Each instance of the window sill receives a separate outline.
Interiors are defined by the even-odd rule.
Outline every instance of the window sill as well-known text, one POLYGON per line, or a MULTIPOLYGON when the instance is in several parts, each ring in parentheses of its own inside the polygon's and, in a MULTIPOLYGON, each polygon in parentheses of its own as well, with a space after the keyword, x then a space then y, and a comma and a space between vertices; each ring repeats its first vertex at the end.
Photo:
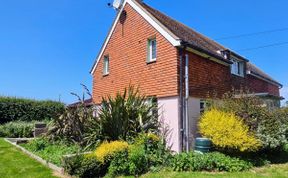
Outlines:
POLYGON ((230 73, 235 76, 244 78, 244 75, 234 74, 236 73, 230 73))
POLYGON ((154 59, 150 61, 145 62, 147 63, 147 65, 152 63, 156 63, 156 59, 154 59))

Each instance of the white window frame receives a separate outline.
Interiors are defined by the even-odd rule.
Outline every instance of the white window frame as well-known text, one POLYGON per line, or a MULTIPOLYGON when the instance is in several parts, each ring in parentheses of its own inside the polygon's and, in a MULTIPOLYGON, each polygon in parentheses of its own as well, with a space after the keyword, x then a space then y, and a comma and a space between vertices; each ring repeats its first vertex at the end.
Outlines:
POLYGON ((152 38, 148 39, 148 55, 147 60, 148 64, 150 62, 155 62, 157 58, 157 42, 156 38, 152 38), (152 43, 153 44, 152 42, 155 42, 155 56, 153 59, 153 47, 152 43))
POLYGON ((233 64, 231 64, 231 73, 238 76, 244 77, 244 72, 245 68, 244 66, 245 62, 237 59, 238 58, 232 57, 231 58, 231 62, 233 62, 233 64))
POLYGON ((108 75, 109 73, 109 67, 110 63, 109 65, 110 61, 109 56, 104 56, 103 63, 103 75, 108 75))

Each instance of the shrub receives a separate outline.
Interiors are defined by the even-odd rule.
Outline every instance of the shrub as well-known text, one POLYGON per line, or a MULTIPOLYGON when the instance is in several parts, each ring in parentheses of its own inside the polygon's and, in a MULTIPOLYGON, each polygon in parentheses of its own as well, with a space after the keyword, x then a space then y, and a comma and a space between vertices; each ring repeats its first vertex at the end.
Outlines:
POLYGON ((121 141, 115 141, 108 143, 109 142, 104 142, 96 149, 95 154, 96 157, 98 161, 100 161, 102 163, 109 162, 113 157, 116 153, 121 152, 127 150, 129 146, 127 142, 121 141))
POLYGON ((266 107, 262 107, 264 106, 264 102, 258 97, 245 94, 246 93, 241 93, 239 98, 235 98, 233 93, 227 93, 222 100, 216 100, 212 101, 212 103, 211 107, 218 110, 231 113, 235 113, 235 115, 241 118, 249 128, 251 132, 256 132, 259 122, 264 119, 267 118, 269 111, 270 110, 266 107))
POLYGON ((41 120, 55 118, 57 117, 63 112, 64 108, 64 104, 59 102, 51 101, 39 101, 27 99, 8 97, 0 97, 0 124, 6 123, 7 122, 21 120, 19 121, 24 121, 41 120))
MULTIPOLYGON (((76 143, 84 147, 84 146, 89 148, 93 147, 98 144, 102 137, 99 120, 93 117, 94 107, 88 107, 85 103, 85 94, 81 97, 74 93, 71 94, 78 98, 79 103, 74 107, 69 107, 65 108, 64 113, 59 117, 54 119, 51 127, 48 132, 48 135, 51 140, 65 140, 71 143, 76 143)), ((83 87, 87 94, 91 97, 90 92, 84 84, 83 87)))
POLYGON ((144 147, 146 155, 147 155, 149 162, 150 167, 151 165, 151 169, 162 166, 167 166, 169 163, 171 156, 171 152, 166 146, 166 142, 165 138, 161 138, 158 136, 154 134, 150 133, 147 134, 143 133, 145 134, 140 134, 135 140, 135 145, 142 146, 144 147))
MULTIPOLYGON (((48 134, 50 139, 55 140, 66 140, 73 143, 77 143, 83 147, 90 148, 95 148, 101 141, 106 140, 111 141, 120 140, 131 141, 140 133, 157 133, 159 129, 158 115, 157 117, 158 109, 156 105, 147 105, 147 98, 139 93, 139 91, 130 86, 128 90, 126 88, 123 94, 118 93, 114 99, 110 95, 107 99, 103 98, 102 106, 99 112, 99 118, 93 118, 94 106, 88 107, 85 104, 84 99, 75 94, 72 94, 78 97, 79 103, 76 107, 70 108, 66 108, 64 113, 58 118, 56 118, 48 134)), ((89 90, 84 86, 87 94, 91 96, 89 90)))
POLYGON ((261 144, 259 140, 257 140, 253 134, 249 133, 249 129, 241 119, 234 114, 216 110, 212 108, 212 110, 205 112, 201 118, 199 125, 200 131, 202 135, 211 139, 214 145, 220 148, 227 149, 231 149, 243 151, 256 151, 260 148, 261 144))
POLYGON ((109 167, 109 175, 113 177, 121 175, 132 175, 137 176, 148 171, 150 166, 148 159, 149 157, 146 153, 144 148, 143 145, 132 145, 129 147, 129 151, 126 151, 118 152, 113 159, 109 167))
POLYGON ((58 118, 54 119, 54 120, 48 132, 49 138, 53 140, 66 140, 72 143, 78 143, 83 146, 86 142, 85 135, 89 129, 90 128, 95 125, 90 124, 95 120, 95 119, 92 114, 93 112, 92 108, 86 108, 83 103, 83 105, 80 105, 75 108, 66 108, 63 114, 58 118))
POLYGON ((148 105, 146 97, 140 94, 138 89, 135 90, 131 85, 128 90, 126 88, 122 94, 118 92, 115 98, 110 96, 107 99, 103 98, 102 107, 99 112, 99 118, 101 122, 101 126, 103 135, 106 139, 110 141, 117 140, 127 140, 135 137, 140 133, 144 132, 146 133, 150 132, 157 133, 159 129, 158 115, 157 117, 158 110, 157 106, 153 105, 148 105))
POLYGON ((149 171, 154 171, 159 170, 163 167, 168 165, 172 157, 171 152, 167 149, 162 141, 157 135, 149 133, 147 134, 143 133, 145 134, 141 134, 135 139, 134 144, 129 146, 129 150, 127 151, 118 152, 114 157, 111 162, 109 169, 109 174, 113 177, 121 175, 131 175, 138 176, 149 171))
POLYGON ((121 175, 130 175, 130 165, 128 157, 129 155, 127 150, 125 151, 124 151, 116 153, 114 157, 109 166, 108 171, 110 177, 115 177, 121 175))
POLYGON ((150 164, 149 166, 148 156, 146 156, 146 152, 144 146, 142 145, 132 145, 129 150, 129 157, 128 155, 129 163, 129 171, 130 175, 139 175, 147 171, 148 171, 150 164))
POLYGON ((67 173, 70 175, 76 176, 80 178, 87 178, 104 177, 107 172, 108 168, 108 166, 107 165, 100 162, 96 159, 91 157, 87 157, 86 155, 76 155, 74 156, 68 157, 64 157, 63 160, 63 167, 66 173, 67 173))
POLYGON ((248 162, 241 160, 237 158, 233 158, 217 152, 204 154, 200 154, 191 152, 189 153, 183 153, 175 155, 172 161, 171 165, 174 171, 222 171, 235 172, 244 171, 250 169, 252 166, 252 164, 248 162))
POLYGON ((276 110, 268 115, 267 117, 262 119, 259 123, 256 131, 256 135, 261 141, 264 149, 272 150, 281 149, 287 142, 288 124, 288 120, 285 119, 286 115, 285 117, 286 113, 280 110, 276 110))
POLYGON ((28 138, 33 137, 33 133, 34 125, 35 121, 28 122, 20 121, 13 121, 15 122, 11 122, 1 125, 0 126, 0 137, 18 138, 28 138))
POLYGON ((79 169, 81 169, 81 165, 84 159, 84 155, 80 154, 79 155, 77 154, 78 155, 68 156, 64 156, 62 159, 62 166, 64 169, 65 173, 68 173, 70 175, 79 175, 79 169))
POLYGON ((267 107, 263 107, 263 100, 257 97, 253 96, 245 97, 245 93, 242 97, 236 99, 230 96, 226 97, 222 100, 215 100, 211 102, 211 108, 216 109, 221 111, 234 113, 243 120, 243 121, 248 127, 251 132, 255 133, 257 138, 261 141, 262 149, 267 151, 278 150, 283 147, 283 145, 287 142, 288 134, 288 112, 287 108, 279 109, 272 109, 267 107))

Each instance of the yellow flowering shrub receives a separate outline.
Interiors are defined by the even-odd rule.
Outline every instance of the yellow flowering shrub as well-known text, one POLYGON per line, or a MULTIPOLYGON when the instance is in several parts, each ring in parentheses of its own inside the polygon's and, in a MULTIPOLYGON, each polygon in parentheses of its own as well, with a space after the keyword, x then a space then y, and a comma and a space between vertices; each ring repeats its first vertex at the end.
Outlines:
POLYGON ((234 113, 229 113, 213 109, 204 113, 200 120, 199 126, 200 132, 204 137, 210 138, 214 145, 220 148, 233 149, 239 150, 243 152, 246 151, 258 151, 261 146, 261 142, 255 137, 253 133, 249 133, 249 129, 247 125, 243 122, 241 118, 237 117, 234 113))
POLYGON ((141 133, 143 134, 139 134, 138 136, 135 140, 135 144, 138 145, 144 144, 147 145, 149 144, 156 145, 161 141, 161 138, 155 134, 153 133, 141 133))
POLYGON ((98 161, 104 163, 106 159, 108 159, 112 157, 117 153, 121 152, 122 151, 128 150, 129 146, 130 145, 126 142, 122 141, 115 141, 111 142, 104 142, 98 147, 97 148, 94 153, 98 161))
POLYGON ((159 142, 160 140, 159 136, 157 136, 157 135, 152 133, 148 133, 147 135, 148 139, 149 139, 155 142, 159 142))

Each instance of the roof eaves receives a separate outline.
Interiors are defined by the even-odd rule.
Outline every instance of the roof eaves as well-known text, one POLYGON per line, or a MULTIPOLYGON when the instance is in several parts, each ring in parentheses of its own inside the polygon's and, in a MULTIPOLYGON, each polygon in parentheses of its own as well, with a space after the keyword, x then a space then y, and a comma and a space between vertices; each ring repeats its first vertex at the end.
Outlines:
POLYGON ((218 55, 216 55, 213 53, 212 53, 209 51, 194 45, 188 42, 182 42, 183 47, 184 46, 187 46, 192 48, 200 52, 208 54, 208 55, 217 59, 223 62, 228 64, 232 64, 233 63, 229 60, 225 59, 225 58, 218 55))
POLYGON ((246 74, 251 75, 258 78, 268 82, 275 85, 280 87, 281 88, 284 86, 280 83, 276 81, 272 80, 257 73, 250 70, 246 72, 248 73, 246 74))
POLYGON ((243 60, 247 62, 248 62, 250 61, 246 58, 245 58, 242 56, 233 51, 229 50, 232 55, 243 60))

